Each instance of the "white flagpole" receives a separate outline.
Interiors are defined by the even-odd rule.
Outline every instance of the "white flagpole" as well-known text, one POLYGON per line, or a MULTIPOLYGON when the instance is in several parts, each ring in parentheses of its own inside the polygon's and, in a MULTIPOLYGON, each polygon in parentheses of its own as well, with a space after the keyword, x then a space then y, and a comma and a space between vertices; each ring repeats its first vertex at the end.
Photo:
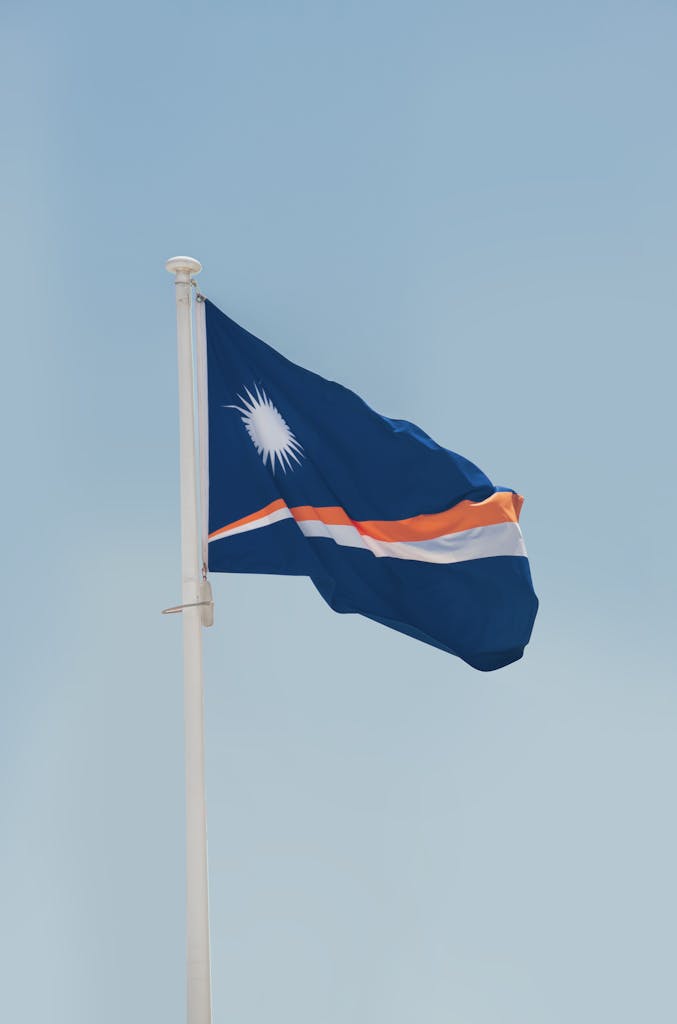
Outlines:
POLYGON ((180 475, 184 673, 185 754, 186 796, 186 917, 187 939, 187 1024, 211 1024, 211 1003, 204 749, 202 643, 202 625, 207 623, 205 612, 206 586, 201 583, 199 548, 194 408, 194 387, 191 330, 191 276, 200 272, 201 264, 191 257, 176 257, 167 261, 166 269, 175 275, 178 348, 180 436, 180 475))

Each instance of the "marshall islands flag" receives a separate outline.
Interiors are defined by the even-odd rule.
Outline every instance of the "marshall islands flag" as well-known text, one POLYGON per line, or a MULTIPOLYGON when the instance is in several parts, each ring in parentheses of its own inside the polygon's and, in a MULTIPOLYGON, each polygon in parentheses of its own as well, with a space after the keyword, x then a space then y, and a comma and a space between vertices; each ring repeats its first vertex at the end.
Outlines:
POLYGON ((208 568, 215 572, 306 575, 335 612, 358 613, 455 655, 479 670, 494 670, 520 659, 530 636, 538 606, 518 519, 523 499, 512 490, 496 487, 474 463, 440 446, 413 423, 380 416, 356 394, 293 363, 236 324, 206 299, 197 316, 205 315, 208 387, 209 521, 208 568))

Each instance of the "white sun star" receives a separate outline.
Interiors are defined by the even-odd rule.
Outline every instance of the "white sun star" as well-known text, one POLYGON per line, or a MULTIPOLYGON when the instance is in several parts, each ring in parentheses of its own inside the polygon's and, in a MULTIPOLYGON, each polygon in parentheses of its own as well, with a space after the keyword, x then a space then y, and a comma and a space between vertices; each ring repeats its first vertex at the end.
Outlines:
POLYGON ((293 470, 292 459, 300 465, 299 455, 303 455, 303 449, 284 419, 262 388, 255 384, 256 397, 245 387, 247 397, 237 394, 243 406, 231 405, 223 407, 235 409, 242 414, 241 419, 257 451, 263 458, 264 466, 269 458, 272 471, 274 474, 276 458, 285 473, 289 469, 293 470))

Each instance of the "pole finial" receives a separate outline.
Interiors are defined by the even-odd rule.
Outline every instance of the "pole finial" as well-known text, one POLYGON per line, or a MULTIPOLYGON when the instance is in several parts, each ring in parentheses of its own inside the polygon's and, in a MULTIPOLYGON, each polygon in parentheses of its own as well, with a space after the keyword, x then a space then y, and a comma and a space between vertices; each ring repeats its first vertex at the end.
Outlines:
POLYGON ((201 271, 202 266, 198 260, 190 257, 181 256, 171 258, 166 262, 165 267, 168 272, 176 274, 183 272, 189 275, 197 274, 201 271))

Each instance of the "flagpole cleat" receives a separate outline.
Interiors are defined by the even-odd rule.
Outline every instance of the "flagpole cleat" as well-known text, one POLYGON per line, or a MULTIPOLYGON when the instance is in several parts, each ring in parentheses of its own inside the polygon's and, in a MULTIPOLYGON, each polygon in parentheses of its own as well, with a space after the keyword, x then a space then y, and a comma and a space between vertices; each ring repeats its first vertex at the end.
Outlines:
POLYGON ((170 607, 162 610, 160 614, 164 615, 181 613, 184 609, 189 608, 198 607, 202 609, 201 614, 201 623, 206 629, 214 624, 214 604, 212 596, 211 586, 208 581, 204 580, 200 583, 199 590, 200 596, 202 600, 170 607))

